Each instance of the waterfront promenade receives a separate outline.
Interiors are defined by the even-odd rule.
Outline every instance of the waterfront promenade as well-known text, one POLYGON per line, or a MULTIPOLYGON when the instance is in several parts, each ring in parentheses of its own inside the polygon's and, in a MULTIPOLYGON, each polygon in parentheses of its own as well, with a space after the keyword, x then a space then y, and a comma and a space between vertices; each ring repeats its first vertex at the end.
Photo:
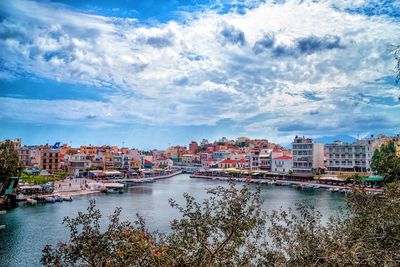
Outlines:
POLYGON ((354 186, 346 186, 330 184, 319 183, 319 182, 315 180, 311 181, 300 181, 284 179, 264 179, 244 178, 234 177, 212 176, 195 174, 191 174, 189 178, 196 178, 218 180, 224 181, 241 182, 253 183, 260 184, 283 185, 292 185, 297 186, 303 188, 318 188, 337 191, 344 190, 347 192, 350 192, 356 190, 364 190, 371 193, 376 194, 382 194, 384 189, 378 188, 373 188, 354 186))
MULTIPOLYGON (((91 179, 83 178, 76 178, 72 179, 66 179, 62 181, 54 182, 54 192, 45 196, 51 196, 58 195, 63 197, 67 197, 100 193, 102 192, 99 190, 94 190, 88 189, 87 185, 93 183, 98 183, 99 181, 91 179)), ((182 171, 178 171, 165 175, 155 176, 151 176, 144 178, 120 179, 115 180, 112 182, 131 183, 143 183, 150 182, 156 180, 165 179, 173 177, 182 173, 182 171)), ((105 183, 108 181, 100 181, 105 183)))

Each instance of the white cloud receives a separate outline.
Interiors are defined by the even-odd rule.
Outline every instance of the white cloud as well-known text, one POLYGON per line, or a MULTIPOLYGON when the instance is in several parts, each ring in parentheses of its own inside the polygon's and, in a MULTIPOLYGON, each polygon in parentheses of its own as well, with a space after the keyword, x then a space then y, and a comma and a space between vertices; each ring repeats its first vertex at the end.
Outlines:
MULTIPOLYGON (((388 123, 381 127, 390 127, 389 123, 398 106, 375 102, 368 99, 394 97, 396 90, 384 84, 376 84, 376 88, 367 84, 385 76, 392 75, 393 62, 388 50, 390 45, 396 42, 400 27, 398 23, 385 16, 369 17, 340 11, 350 5, 349 1, 336 1, 333 9, 331 1, 311 2, 288 1, 284 4, 261 4, 244 14, 230 13, 221 15, 213 11, 205 11, 187 19, 185 23, 171 22, 150 27, 140 24, 137 20, 89 15, 68 10, 65 6, 52 5, 48 6, 39 3, 22 1, 5 1, 0 6, 7 15, 0 25, 0 34, 5 37, 0 40, 0 55, 9 72, 2 72, 1 78, 11 71, 31 74, 61 81, 94 85, 108 98, 109 102, 91 101, 40 100, 0 99, 2 117, 12 116, 23 121, 42 121, 50 117, 53 123, 75 123, 109 125, 138 121, 151 124, 193 125, 214 124, 223 119, 231 119, 239 124, 246 122, 245 128, 250 131, 291 132, 290 127, 284 127, 285 122, 294 126, 308 120, 303 126, 314 127, 315 131, 355 130, 357 119, 371 118, 377 114, 387 119, 388 123), (254 116, 266 116, 268 120, 260 122, 249 122, 254 116), (259 42, 268 35, 274 40, 264 44, 259 42), (101 87, 110 87, 115 90, 110 96, 101 87), (258 42, 256 54, 252 47, 258 42), (222 33, 230 37, 225 41, 222 33), (25 109, 15 108, 25 104, 25 109), (46 106, 44 111, 37 106, 46 106), (365 97, 358 97, 362 92, 365 97)), ((353 7, 363 5, 362 1, 352 2, 353 7)))

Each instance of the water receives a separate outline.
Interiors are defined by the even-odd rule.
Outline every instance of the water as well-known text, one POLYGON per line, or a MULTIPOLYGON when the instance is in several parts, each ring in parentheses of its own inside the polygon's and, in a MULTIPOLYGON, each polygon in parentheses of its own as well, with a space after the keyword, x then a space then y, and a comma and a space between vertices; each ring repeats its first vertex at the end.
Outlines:
MULTIPOLYGON (((228 185, 223 181, 200 179, 191 179, 186 173, 172 178, 163 180, 152 183, 131 187, 123 194, 107 195, 103 194, 75 197, 73 201, 51 204, 39 204, 35 206, 28 206, 24 204, 17 208, 10 211, 5 215, 0 215, 0 225, 5 224, 6 228, 0 231, 0 266, 40 266, 41 251, 46 244, 54 245, 59 241, 67 241, 68 233, 62 222, 64 216, 75 216, 78 211, 84 211, 88 205, 90 199, 95 199, 98 206, 104 215, 102 221, 107 222, 107 215, 111 214, 117 206, 123 208, 122 215, 124 219, 135 220, 135 213, 139 213, 145 218, 149 228, 153 230, 157 229, 163 232, 169 231, 169 221, 173 218, 178 217, 178 213, 168 205, 168 198, 174 198, 181 204, 183 200, 182 193, 187 192, 199 199, 206 198, 205 189, 220 185, 228 185)), ((334 193, 324 190, 315 190, 303 191, 295 188, 263 185, 261 194, 264 201, 264 210, 269 211, 274 209, 294 207, 296 203, 301 202, 313 205, 326 216, 335 214, 339 207, 344 207, 344 198, 342 194, 334 193)))

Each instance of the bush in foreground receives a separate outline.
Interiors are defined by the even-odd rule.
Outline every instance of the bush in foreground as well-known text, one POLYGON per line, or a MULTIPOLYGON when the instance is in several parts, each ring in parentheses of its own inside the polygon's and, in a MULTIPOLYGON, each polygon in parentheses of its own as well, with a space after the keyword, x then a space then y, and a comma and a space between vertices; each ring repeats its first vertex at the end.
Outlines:
POLYGON ((68 218, 64 220, 70 232, 70 240, 66 243, 60 243, 55 249, 48 245, 44 248, 42 262, 45 266, 400 266, 400 200, 399 185, 388 188, 383 196, 370 195, 364 192, 358 192, 347 199, 348 208, 345 212, 330 218, 328 222, 323 223, 321 214, 312 207, 300 206, 296 209, 287 211, 279 210, 267 215, 262 212, 259 190, 251 190, 249 186, 237 187, 231 185, 227 187, 218 187, 208 191, 209 198, 199 202, 189 195, 185 195, 186 204, 181 206, 171 199, 170 204, 179 210, 182 217, 171 221, 171 233, 167 234, 150 233, 146 228, 144 221, 140 218, 134 223, 119 221, 121 209, 117 209, 110 218, 110 222, 106 231, 101 231, 99 222, 102 215, 92 201, 86 213, 79 213, 75 219, 68 218))

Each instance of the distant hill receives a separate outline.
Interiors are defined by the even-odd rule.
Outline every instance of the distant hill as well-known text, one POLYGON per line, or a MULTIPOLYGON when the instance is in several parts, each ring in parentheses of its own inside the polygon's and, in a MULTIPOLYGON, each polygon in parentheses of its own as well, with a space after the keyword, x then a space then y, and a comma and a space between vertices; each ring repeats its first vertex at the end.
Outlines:
POLYGON ((317 142, 325 144, 330 144, 337 140, 343 141, 344 142, 351 143, 358 140, 354 137, 349 135, 335 135, 333 136, 324 136, 316 138, 313 138, 314 141, 317 142))

